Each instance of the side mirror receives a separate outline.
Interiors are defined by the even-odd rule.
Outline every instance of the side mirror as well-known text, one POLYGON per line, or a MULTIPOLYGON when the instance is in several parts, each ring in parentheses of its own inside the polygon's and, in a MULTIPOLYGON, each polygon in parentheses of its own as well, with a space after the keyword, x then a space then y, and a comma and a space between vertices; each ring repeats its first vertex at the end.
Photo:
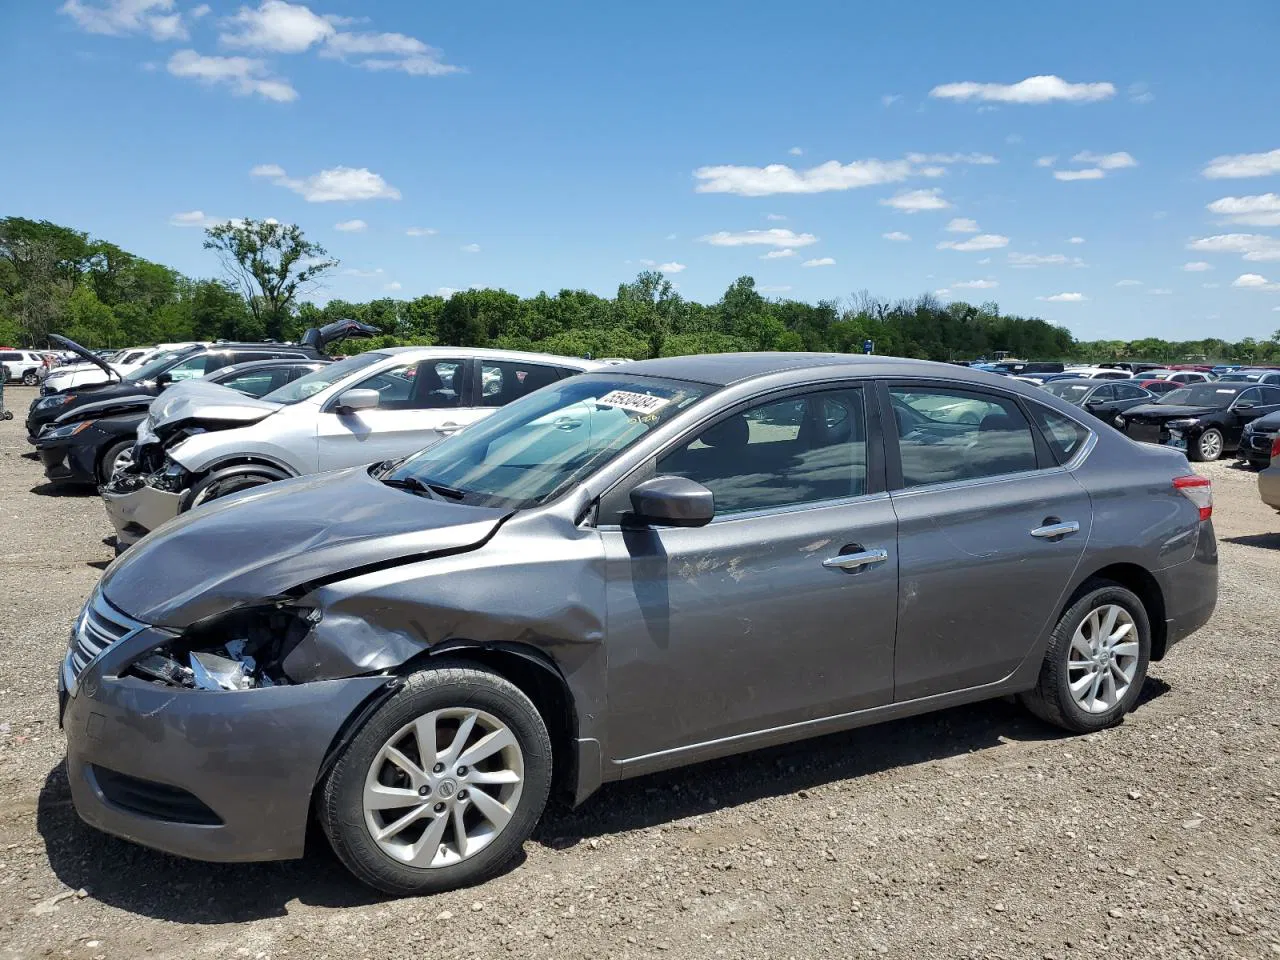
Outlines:
POLYGON ((374 389, 350 389, 339 395, 334 409, 340 414, 345 414, 376 408, 380 405, 380 394, 374 389))
POLYGON ((165 372, 157 375, 155 382, 158 389, 163 389, 170 385, 173 381, 172 374, 165 372))
POLYGON ((709 523, 714 515, 714 495, 711 490, 692 480, 675 476, 660 476, 648 480, 636 486, 631 492, 630 497, 634 519, 645 524, 685 527, 698 527, 709 523))
POLYGON ((1255 402, 1247 400, 1237 401, 1234 407, 1237 410, 1248 410, 1252 409, 1256 406, 1255 402))

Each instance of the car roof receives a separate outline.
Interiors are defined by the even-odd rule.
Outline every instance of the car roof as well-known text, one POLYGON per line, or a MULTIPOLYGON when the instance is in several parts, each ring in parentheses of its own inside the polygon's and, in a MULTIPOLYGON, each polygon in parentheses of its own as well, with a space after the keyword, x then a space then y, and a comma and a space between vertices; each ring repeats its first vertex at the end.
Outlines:
POLYGON ((610 367, 609 373, 624 373, 698 382, 722 386, 775 374, 821 370, 825 373, 846 373, 851 376, 936 376, 941 378, 967 380, 977 383, 991 383, 992 374, 946 363, 890 357, 849 354, 788 352, 746 352, 742 353, 706 354, 635 361, 610 367))
POLYGON ((430 347, 403 346, 382 348, 368 352, 383 356, 402 356, 409 358, 429 359, 434 356, 453 358, 470 358, 549 363, 565 366, 571 366, 584 371, 602 368, 607 365, 592 360, 541 353, 487 348, 438 346, 430 347))
POLYGON ((215 373, 222 373, 229 370, 240 371, 250 370, 267 367, 328 365, 334 361, 326 358, 292 357, 284 358, 270 358, 247 361, 229 365, 218 369, 215 373))
POLYGON ((1085 377, 1068 377, 1055 379, 1051 381, 1046 385, 1078 385, 1101 386, 1105 384, 1112 384, 1126 381, 1117 379, 1104 379, 1085 377))

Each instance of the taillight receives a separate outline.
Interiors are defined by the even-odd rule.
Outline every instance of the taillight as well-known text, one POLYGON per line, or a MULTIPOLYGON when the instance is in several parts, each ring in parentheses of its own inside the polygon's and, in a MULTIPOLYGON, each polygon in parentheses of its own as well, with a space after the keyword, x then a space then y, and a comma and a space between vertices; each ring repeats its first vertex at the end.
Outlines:
POLYGON ((1198 507, 1200 520, 1204 521, 1212 518, 1213 502, 1211 481, 1207 478, 1195 475, 1177 477, 1173 481, 1174 488, 1189 499, 1198 507))
POLYGON ((1280 456, 1280 434, 1277 434, 1276 438, 1274 439, 1271 447, 1270 456, 1274 459, 1280 456))

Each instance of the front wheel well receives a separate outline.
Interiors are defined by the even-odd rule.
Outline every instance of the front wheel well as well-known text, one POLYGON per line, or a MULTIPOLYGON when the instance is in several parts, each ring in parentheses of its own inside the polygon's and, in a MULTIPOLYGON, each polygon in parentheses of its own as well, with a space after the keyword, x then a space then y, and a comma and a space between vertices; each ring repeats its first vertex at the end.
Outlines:
POLYGON ((1118 584, 1138 596, 1146 610, 1152 635, 1151 661, 1160 661, 1167 649, 1167 621, 1165 600, 1159 583, 1149 571, 1138 565, 1130 563, 1116 563, 1093 572, 1067 599, 1060 612, 1060 618, 1082 595, 1096 588, 1099 581, 1106 581, 1118 584))

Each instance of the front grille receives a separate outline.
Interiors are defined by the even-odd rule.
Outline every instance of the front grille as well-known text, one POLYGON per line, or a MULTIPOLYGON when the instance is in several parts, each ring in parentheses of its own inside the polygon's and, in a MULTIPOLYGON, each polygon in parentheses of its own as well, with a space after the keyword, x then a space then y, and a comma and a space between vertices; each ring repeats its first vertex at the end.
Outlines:
POLYGON ((1151 423, 1129 419, 1126 431, 1131 438, 1138 441, 1150 443, 1164 443, 1168 438, 1168 432, 1158 423, 1151 423))
POLYGON ((106 800, 115 806, 144 817, 171 822, 202 825, 221 825, 224 821, 210 808, 192 793, 180 788, 123 774, 97 765, 91 765, 93 777, 106 800))
POLYGON ((100 590, 95 589, 73 629, 70 643, 69 660, 73 676, 78 678, 85 667, 106 648, 142 628, 143 624, 137 623, 116 610, 105 600, 100 590))

